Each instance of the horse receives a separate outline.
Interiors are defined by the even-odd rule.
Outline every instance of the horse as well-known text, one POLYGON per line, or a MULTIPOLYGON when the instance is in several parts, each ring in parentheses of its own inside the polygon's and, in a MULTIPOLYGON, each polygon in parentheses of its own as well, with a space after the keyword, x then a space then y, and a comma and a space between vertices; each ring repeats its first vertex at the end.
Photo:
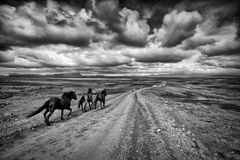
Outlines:
POLYGON ((27 115, 26 117, 29 118, 34 116, 41 112, 42 110, 46 109, 43 115, 45 119, 45 123, 48 125, 50 125, 50 121, 49 120, 51 116, 54 112, 57 109, 61 110, 61 120, 63 120, 63 117, 64 109, 66 109, 70 111, 68 115, 69 117, 73 109, 70 108, 72 99, 77 100, 77 98, 75 92, 71 91, 69 92, 64 92, 61 97, 62 98, 57 97, 53 97, 49 99, 39 108, 35 111, 27 115), (47 115, 48 111, 50 113, 47 115))
POLYGON ((100 103, 101 109, 104 108, 105 108, 105 98, 107 94, 106 90, 104 88, 99 94, 98 92, 94 101, 95 110, 96 108, 98 100, 100 103))
POLYGON ((85 100, 86 102, 85 95, 83 93, 82 96, 79 101, 78 104, 78 108, 82 107, 81 108, 81 110, 85 110, 86 109, 86 105, 84 105, 85 100))
MULTIPOLYGON (((87 94, 87 103, 88 103, 90 110, 92 108, 93 100, 92 94, 92 90, 93 89, 89 88, 87 94)), ((86 108, 86 107, 85 106, 85 108, 86 108)))

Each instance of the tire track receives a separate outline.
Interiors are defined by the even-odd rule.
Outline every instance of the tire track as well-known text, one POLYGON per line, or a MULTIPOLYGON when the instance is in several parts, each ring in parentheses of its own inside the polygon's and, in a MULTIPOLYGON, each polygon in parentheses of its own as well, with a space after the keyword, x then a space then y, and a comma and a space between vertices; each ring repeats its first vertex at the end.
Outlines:
POLYGON ((134 98, 135 103, 134 110, 134 124, 132 129, 131 140, 131 146, 130 150, 128 154, 127 160, 146 159, 151 159, 151 146, 150 148, 151 143, 148 142, 151 142, 150 138, 148 135, 148 130, 150 127, 147 121, 143 115, 142 111, 138 103, 137 102, 137 97, 135 93, 134 98))
POLYGON ((164 149, 168 156, 165 158, 169 159, 174 160, 178 159, 174 156, 174 152, 170 146, 169 139, 164 132, 167 132, 167 130, 161 125, 157 119, 156 115, 154 114, 152 106, 146 103, 140 102, 141 100, 139 93, 139 91, 136 95, 136 103, 141 109, 145 115, 145 117, 149 119, 149 120, 148 124, 153 123, 152 130, 158 138, 160 134, 161 141, 164 145, 164 149), (157 128, 160 129, 160 132, 156 133, 156 130, 157 128))

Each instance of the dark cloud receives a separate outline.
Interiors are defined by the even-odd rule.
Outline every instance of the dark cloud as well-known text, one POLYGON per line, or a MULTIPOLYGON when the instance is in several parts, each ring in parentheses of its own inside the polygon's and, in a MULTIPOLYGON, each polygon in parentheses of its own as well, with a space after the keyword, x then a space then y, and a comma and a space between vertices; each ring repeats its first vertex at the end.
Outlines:
POLYGON ((193 38, 195 37, 188 39, 184 41, 183 42, 181 47, 184 49, 189 50, 196 49, 198 47, 207 45, 211 45, 215 43, 217 41, 213 38, 199 37, 193 38))
POLYGON ((41 1, 21 0, 4 0, 0 2, 0 67, 33 68, 48 68, 57 71, 56 68, 71 68, 79 69, 87 73, 93 68, 96 73, 106 73, 113 74, 114 72, 123 73, 118 71, 125 68, 127 73, 132 69, 140 72, 144 72, 148 70, 152 72, 160 71, 181 70, 181 72, 190 72, 199 71, 204 72, 211 67, 215 69, 232 68, 238 68, 240 48, 239 35, 239 2, 230 0, 226 1, 210 0, 212 1, 188 0, 181 1, 173 0, 168 1, 158 0, 65 0, 45 0, 41 1), (205 56, 205 60, 198 60, 200 56, 205 56))
POLYGON ((161 7, 157 7, 153 9, 153 11, 152 16, 148 19, 148 23, 151 29, 152 32, 154 28, 160 28, 162 26, 164 17, 169 11, 168 9, 161 7))
POLYGON ((136 39, 136 37, 129 36, 123 35, 119 35, 116 39, 117 42, 128 46, 143 47, 146 45, 146 40, 144 39, 136 39))
POLYGON ((179 62, 194 55, 196 53, 185 51, 180 49, 174 48, 170 49, 166 48, 146 48, 142 49, 136 49, 131 51, 131 49, 127 55, 128 56, 133 58, 135 62, 152 63, 158 62, 165 63, 174 63, 179 62))
MULTIPOLYGON (((232 25, 223 26, 220 28, 215 28, 214 33, 213 31, 211 35, 205 35, 206 38, 213 38, 217 41, 213 44, 211 44, 203 46, 198 47, 198 50, 201 51, 202 54, 210 56, 224 55, 228 55, 239 54, 240 48, 240 42, 238 38, 237 37, 237 31, 236 24, 230 24, 232 25)), ((205 29, 206 26, 205 26, 200 30, 203 30, 207 32, 206 34, 208 34, 208 33, 205 29)))
POLYGON ((130 10, 124 7, 125 8, 120 9, 119 2, 120 1, 114 0, 112 1, 108 0, 104 0, 99 2, 97 1, 93 1, 93 10, 96 16, 97 17, 106 23, 106 24, 111 31, 117 34, 114 41, 128 46, 143 47, 146 45, 147 41, 147 36, 150 30, 148 26, 147 22, 140 19, 140 14, 138 11, 134 10, 130 10))
POLYGON ((8 6, 1 6, 0 11, 1 16, 0 20, 1 28, 0 34, 5 37, 9 41, 5 41, 5 45, 7 44, 27 46, 30 45, 55 44, 63 43, 76 46, 87 46, 94 37, 94 29, 86 25, 86 23, 90 17, 86 16, 91 16, 86 10, 82 10, 78 13, 76 13, 72 10, 73 11, 68 11, 61 9, 54 3, 49 2, 47 8, 42 8, 35 3, 31 2, 17 8, 8 6), (66 17, 70 15, 72 17, 66 17))
POLYGON ((182 43, 182 41, 191 37, 196 33, 196 28, 198 24, 202 21, 202 17, 201 16, 197 11, 189 12, 183 11, 179 12, 176 10, 174 10, 164 16, 163 23, 162 27, 158 29, 154 29, 154 33, 150 36, 152 41, 162 42, 160 43, 164 47, 174 47, 177 45, 182 43))
POLYGON ((240 56, 234 55, 230 55, 232 56, 221 56, 207 57, 203 57, 197 61, 199 62, 203 65, 213 66, 217 67, 228 68, 240 69, 240 56))
POLYGON ((91 3, 91 8, 95 16, 103 21, 104 21, 109 28, 110 29, 115 32, 117 32, 117 33, 122 31, 121 25, 120 24, 118 12, 119 12, 119 5, 117 0, 110 0, 98 1, 92 0, 91 3))
POLYGON ((203 50, 199 49, 201 50, 203 54, 210 56, 208 57, 223 55, 229 55, 227 56, 232 55, 239 55, 240 53, 240 47, 234 48, 235 47, 231 48, 226 46, 226 49, 225 47, 221 47, 217 48, 218 47, 208 50, 203 50))
POLYGON ((5 44, 1 44, 0 42, 0 51, 5 51, 11 49, 11 47, 5 44))
MULTIPOLYGON (((240 14, 240 1, 236 0, 227 0, 229 1, 221 0, 212 0, 210 1, 206 0, 200 1, 197 0, 193 1, 183 1, 178 4, 175 8, 179 10, 188 10, 193 11, 195 10, 199 12, 202 16, 205 22, 206 21, 210 19, 213 31, 217 28, 234 23, 236 23, 239 27, 240 25, 240 18, 239 20, 240 14)), ((240 26, 239 28, 238 26, 238 34, 239 32, 240 26)), ((212 30, 211 29, 209 33, 210 35, 212 30)))
POLYGON ((0 63, 5 63, 14 61, 14 57, 12 55, 5 53, 1 51, 0 52, 0 63))
POLYGON ((166 56, 161 56, 157 57, 159 56, 145 57, 139 57, 135 60, 138 62, 149 63, 154 63, 158 62, 163 63, 176 63, 181 61, 185 58, 183 57, 171 55, 164 55, 166 56))
POLYGON ((164 40, 163 41, 163 46, 169 47, 176 46, 176 45, 181 43, 184 40, 194 35, 197 24, 199 24, 200 23, 202 19, 200 14, 197 12, 185 12, 185 11, 178 13, 175 11, 172 12, 164 17, 164 23, 163 25, 166 31, 166 36, 164 40))

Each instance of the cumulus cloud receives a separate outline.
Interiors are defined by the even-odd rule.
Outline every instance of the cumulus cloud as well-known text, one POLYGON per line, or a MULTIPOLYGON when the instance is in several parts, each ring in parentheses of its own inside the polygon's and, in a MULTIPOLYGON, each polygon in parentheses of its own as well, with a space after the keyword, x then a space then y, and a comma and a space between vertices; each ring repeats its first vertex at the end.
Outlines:
POLYGON ((0 12, 1 34, 9 38, 13 45, 33 45, 50 44, 48 43, 56 44, 63 43, 78 46, 85 46, 89 44, 90 40, 94 38, 94 29, 86 25, 86 22, 91 18, 91 12, 83 9, 78 12, 64 10, 55 5, 58 3, 49 3, 53 1, 47 1, 49 2, 45 8, 43 8, 34 2, 30 2, 18 7, 7 6, 7 5, 0 6, 0 12))
POLYGON ((213 38, 199 37, 198 38, 194 37, 191 38, 186 40, 182 42, 182 46, 184 50, 185 49, 189 50, 194 49, 201 46, 210 45, 215 43, 217 41, 213 38))
POLYGON ((149 37, 151 38, 158 42, 161 42, 161 45, 167 47, 171 47, 175 46, 179 44, 184 40, 194 35, 196 27, 201 21, 202 19, 201 15, 196 11, 191 12, 183 11, 179 12, 176 10, 174 10, 168 14, 165 15, 163 20, 163 24, 161 28, 157 29, 154 30, 154 34, 149 37))
POLYGON ((10 71, 17 70, 29 71, 34 72, 34 70, 51 73, 52 72, 62 72, 74 69, 86 73, 90 71, 95 74, 104 73, 147 73, 203 73, 226 72, 227 70, 238 71, 238 67, 240 46, 239 37, 239 19, 236 15, 238 9, 236 3, 223 4, 217 1, 211 2, 194 1, 194 3, 178 2, 173 3, 156 1, 152 2, 139 1, 135 0, 131 1, 107 0, 95 1, 97 0, 84 0, 78 1, 72 0, 67 3, 61 0, 57 1, 48 0, 43 2, 39 2, 34 1, 21 2, 10 5, 10 3, 4 4, 0 3, 0 68, 6 68, 10 71))
POLYGON ((99 1, 91 0, 91 7, 93 12, 96 17, 105 23, 108 27, 108 28, 114 32, 121 32, 122 28, 122 27, 119 22, 119 18, 118 15, 119 9, 118 5, 119 5, 117 0, 107 0, 99 1))
POLYGON ((205 34, 198 26, 196 29, 196 33, 191 37, 183 41, 179 47, 186 50, 191 50, 196 49, 201 46, 212 45, 214 45, 215 41, 216 43, 217 41, 214 37, 210 37, 205 34))
POLYGON ((123 28, 122 27, 122 32, 118 34, 117 40, 122 43, 126 45, 143 47, 144 46, 145 46, 147 42, 146 42, 148 35, 149 31, 150 33, 150 28, 148 25, 146 20, 140 20, 139 15, 140 14, 136 11, 133 11, 126 8, 124 8, 119 12, 120 18, 120 23, 122 24, 123 28))
POLYGON ((214 32, 216 33, 210 33, 212 34, 208 35, 209 38, 213 38, 217 41, 213 44, 206 45, 204 46, 200 46, 199 49, 203 54, 210 56, 222 55, 226 55, 239 54, 240 48, 240 42, 237 38, 237 29, 235 24, 230 24, 232 25, 223 26, 219 28, 216 28, 214 32))
MULTIPOLYGON (((147 19, 140 19, 140 14, 139 12, 135 10, 131 10, 124 7, 124 8, 120 10, 119 6, 118 1, 114 0, 113 1, 107 0, 106 0, 98 2, 92 1, 93 10, 97 17, 101 19, 108 27, 112 32, 116 33, 115 39, 113 40, 118 43, 123 44, 128 46, 143 47, 146 45, 147 41, 148 33, 150 32, 150 28, 147 23, 147 19)), ((148 17, 150 13, 146 14, 148 17)))

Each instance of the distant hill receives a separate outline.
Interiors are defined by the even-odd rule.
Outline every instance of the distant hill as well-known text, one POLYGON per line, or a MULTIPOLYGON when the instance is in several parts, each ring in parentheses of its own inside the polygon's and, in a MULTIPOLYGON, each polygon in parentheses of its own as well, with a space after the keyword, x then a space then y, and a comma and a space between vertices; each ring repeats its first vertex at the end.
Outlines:
POLYGON ((81 74, 77 72, 72 72, 74 73, 63 73, 59 74, 47 75, 47 76, 55 78, 79 78, 83 76, 81 74))
POLYGON ((12 73, 14 74, 9 74, 9 77, 18 78, 38 78, 43 77, 43 75, 35 74, 22 74, 12 73))
POLYGON ((15 74, 10 74, 9 77, 18 78, 79 78, 83 76, 81 74, 77 72, 72 72, 74 73, 69 73, 53 74, 44 75, 36 74, 19 74, 13 73, 15 74))

